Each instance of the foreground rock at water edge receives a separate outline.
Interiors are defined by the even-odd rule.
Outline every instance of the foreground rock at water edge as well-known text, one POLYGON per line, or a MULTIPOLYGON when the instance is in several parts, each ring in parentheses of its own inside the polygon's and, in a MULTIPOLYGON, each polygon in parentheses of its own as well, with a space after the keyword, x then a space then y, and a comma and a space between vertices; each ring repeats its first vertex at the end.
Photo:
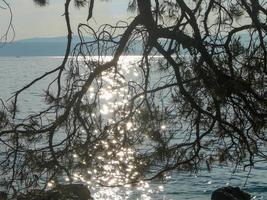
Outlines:
POLYGON ((224 187, 217 189, 216 190, 212 192, 211 200, 249 200, 251 199, 251 195, 246 192, 242 191, 239 187, 235 187, 227 186, 229 187, 224 187))
POLYGON ((7 200, 7 193, 6 192, 0 191, 0 200, 7 200))
POLYGON ((80 184, 70 184, 66 185, 59 185, 54 188, 54 189, 47 191, 38 190, 34 190, 26 194, 21 195, 17 197, 17 200, 93 200, 90 193, 89 189, 84 185, 80 184))

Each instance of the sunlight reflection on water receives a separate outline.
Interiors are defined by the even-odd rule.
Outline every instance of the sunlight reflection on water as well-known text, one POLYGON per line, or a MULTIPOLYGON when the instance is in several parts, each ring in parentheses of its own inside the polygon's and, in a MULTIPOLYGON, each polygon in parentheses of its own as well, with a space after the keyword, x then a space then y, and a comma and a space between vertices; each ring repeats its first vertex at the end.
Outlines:
MULTIPOLYGON (((208 173, 205 169, 201 170, 197 175, 193 174, 173 172, 168 181, 162 182, 157 180, 147 183, 143 183, 136 186, 123 185, 127 187, 103 187, 97 186, 97 180, 85 180, 81 174, 73 174, 75 179, 78 181, 87 183, 96 200, 118 200, 122 199, 141 200, 147 200, 151 199, 160 200, 176 200, 181 199, 200 200, 209 199, 212 191, 217 188, 227 185, 242 186, 246 179, 248 172, 240 168, 235 175, 232 175, 233 166, 228 167, 222 166, 215 166, 212 172, 208 173)), ((0 83, 3 87, 0 88, 0 93, 3 99, 7 99, 13 92, 33 79, 33 77, 40 75, 60 63, 61 57, 23 57, 19 58, 0 58, 0 83)), ((105 103, 102 108, 102 114, 106 115, 108 123, 113 123, 113 119, 109 117, 113 114, 115 109, 128 103, 128 87, 126 86, 110 91, 115 85, 111 78, 104 78, 108 87, 101 91, 101 100, 105 103)), ((254 195, 256 199, 266 199, 267 195, 267 163, 262 163, 254 168, 246 186, 246 190, 254 195)), ((21 113, 28 113, 43 107, 43 102, 40 98, 40 91, 46 87, 48 81, 53 80, 51 78, 31 89, 21 97, 21 113)), ((137 60, 141 57, 135 56, 122 58, 120 65, 126 67, 121 69, 121 73, 125 74, 126 78, 137 80, 139 77, 137 60)), ((116 157, 119 160, 114 160, 113 165, 115 161, 125 160, 124 153, 126 149, 121 152, 117 152, 116 157)), ((114 176, 121 173, 112 169, 110 164, 102 166, 107 171, 112 171, 114 176)), ((127 130, 134 129, 134 122, 128 121, 126 125, 127 130)), ((92 86, 88 91, 89 98, 93 98, 95 90, 92 86)), ((105 141, 100 144, 107 148, 111 147, 105 141)), ((168 125, 162 123, 161 128, 164 129, 168 128, 168 125)), ((74 154, 73 159, 79 159, 78 155, 74 154)), ((100 155, 97 159, 102 160, 103 156, 100 155)), ((128 170, 133 173, 132 166, 128 170)), ((122 84, 127 84, 122 78, 122 84)), ((115 144, 120 141, 112 140, 115 144)), ((111 154, 112 151, 107 151, 107 154, 111 154)), ((93 169, 90 173, 95 173, 93 169)), ((51 187, 54 185, 51 181, 51 187)), ((95 113, 96 117, 99 113, 95 113)))

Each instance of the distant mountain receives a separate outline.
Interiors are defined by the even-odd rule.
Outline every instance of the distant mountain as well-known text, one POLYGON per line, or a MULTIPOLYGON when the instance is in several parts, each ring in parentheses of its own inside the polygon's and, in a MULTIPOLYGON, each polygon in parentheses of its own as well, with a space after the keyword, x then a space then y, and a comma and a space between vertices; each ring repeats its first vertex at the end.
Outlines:
MULTIPOLYGON (((67 37, 65 36, 61 36, 59 37, 40 37, 32 38, 28 39, 18 40, 15 42, 26 43, 52 43, 50 42, 62 43, 60 42, 66 43, 67 41, 67 37)), ((80 40, 78 36, 73 36, 72 39, 73 43, 78 43, 80 40)), ((90 39, 90 37, 85 37, 86 40, 90 39)))
MULTIPOLYGON (((67 42, 67 38, 65 37, 55 37, 51 38, 35 38, 20 40, 9 43, 2 45, 0 43, 0 56, 63 56, 65 52, 67 42)), ((74 36, 73 39, 73 44, 75 44, 79 42, 79 40, 78 36, 74 36)), ((89 39, 89 36, 88 38, 85 39, 89 39)))
MULTIPOLYGON (((0 44, 0 57, 11 56, 19 57, 20 56, 64 56, 67 42, 67 37, 54 37, 52 38, 33 38, 15 41, 10 43, 4 44, 0 44)), ((138 44, 135 44, 129 48, 131 50, 131 54, 139 55, 142 51, 142 44, 140 43, 136 43, 138 44)), ((73 36, 72 43, 73 46, 80 42, 79 37, 77 36, 73 36)), ((106 51, 107 55, 111 55, 113 53, 110 47, 110 49, 106 51)), ((90 37, 84 37, 85 41, 90 41, 90 37)))

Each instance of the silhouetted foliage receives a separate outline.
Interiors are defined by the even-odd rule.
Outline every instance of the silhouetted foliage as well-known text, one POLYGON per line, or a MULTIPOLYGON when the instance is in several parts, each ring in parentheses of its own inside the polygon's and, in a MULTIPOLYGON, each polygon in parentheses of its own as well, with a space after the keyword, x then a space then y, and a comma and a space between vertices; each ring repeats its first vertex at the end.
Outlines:
MULTIPOLYGON (((163 1, 139 0, 129 1, 129 10, 138 14, 128 22, 119 22, 115 25, 105 24, 94 30, 89 24, 80 24, 78 28, 81 42, 77 44, 71 53, 70 45, 72 33, 69 22, 68 7, 71 0, 66 0, 65 9, 65 17, 68 30, 68 42, 65 58, 60 66, 36 79, 15 93, 12 112, 5 112, 16 118, 17 97, 36 82, 53 73, 57 73, 57 77, 49 86, 46 93, 47 109, 26 118, 21 123, 11 122, 3 128, 0 134, 6 160, 2 161, 1 168, 2 177, 6 176, 7 184, 15 190, 27 187, 34 187, 35 181, 46 186, 52 179, 55 183, 65 181, 60 178, 64 176, 71 180, 79 180, 83 181, 94 180, 101 185, 122 185, 145 179, 164 177, 166 171, 181 170, 197 171, 203 163, 209 169, 216 163, 231 163, 253 167, 256 157, 266 161, 266 154, 263 150, 266 140, 267 98, 266 92, 267 58, 266 46, 267 18, 266 2, 255 0, 248 1, 242 0, 227 1, 207 0, 194 1, 172 0, 163 1), (140 54, 131 61, 129 55, 140 54), (148 168, 153 170, 149 177, 146 173, 148 168), (130 70, 129 75, 123 73, 125 69, 130 70), (51 85, 57 87, 52 93, 51 85), (91 39, 84 38, 89 35, 91 39)), ((90 0, 88 20, 92 17, 94 4, 90 0)), ((86 5, 85 1, 76 1, 76 5, 86 5)), ((43 5, 44 1, 37 1, 43 5)))
POLYGON ((40 6, 44 6, 48 4, 48 0, 33 0, 36 4, 40 6))
POLYGON ((8 42, 13 41, 14 37, 15 37, 15 33, 14 28, 12 24, 13 16, 12 11, 9 4, 6 0, 1 0, 0 3, 0 9, 1 13, 3 11, 8 13, 9 15, 9 20, 7 26, 8 27, 1 27, 0 40, 0 48, 6 44, 8 42))

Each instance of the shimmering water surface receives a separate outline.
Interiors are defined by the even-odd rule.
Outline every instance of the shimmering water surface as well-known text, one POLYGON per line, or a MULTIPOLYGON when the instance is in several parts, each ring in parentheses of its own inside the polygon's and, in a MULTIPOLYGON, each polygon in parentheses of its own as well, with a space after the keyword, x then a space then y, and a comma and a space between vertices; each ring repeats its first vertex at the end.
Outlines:
MULTIPOLYGON (((173 172, 169 174, 164 182, 156 180, 148 183, 144 182, 134 187, 127 186, 125 187, 105 188, 101 187, 89 186, 96 200, 122 200, 126 199, 137 200, 147 200, 151 199, 160 200, 181 200, 186 199, 199 200, 210 199, 211 192, 216 188, 228 185, 237 186, 241 187, 252 194, 255 199, 267 199, 267 163, 259 162, 252 170, 249 174, 248 169, 244 170, 238 167, 233 175, 234 166, 215 166, 211 172, 207 172, 205 169, 201 170, 196 174, 190 174, 186 172, 173 172)), ((19 89, 34 78, 38 76, 60 64, 62 58, 58 57, 22 57, 18 58, 12 57, 0 57, 0 98, 6 100, 11 96, 13 92, 19 89)), ((21 116, 22 116, 40 109, 44 107, 44 103, 41 99, 42 93, 39 92, 46 88, 48 82, 54 79, 53 75, 35 85, 24 93, 20 98, 20 104, 21 116)), ((123 58, 128 61, 134 61, 134 57, 123 58)))

